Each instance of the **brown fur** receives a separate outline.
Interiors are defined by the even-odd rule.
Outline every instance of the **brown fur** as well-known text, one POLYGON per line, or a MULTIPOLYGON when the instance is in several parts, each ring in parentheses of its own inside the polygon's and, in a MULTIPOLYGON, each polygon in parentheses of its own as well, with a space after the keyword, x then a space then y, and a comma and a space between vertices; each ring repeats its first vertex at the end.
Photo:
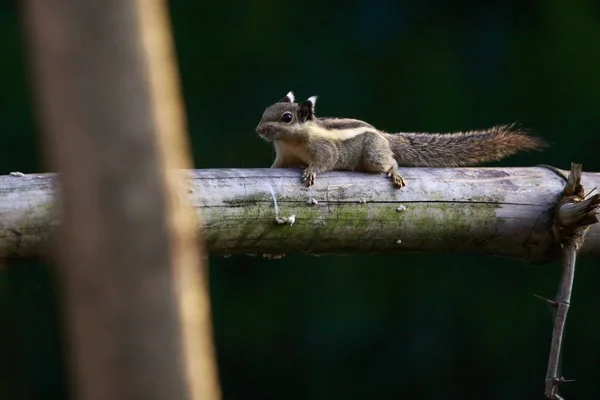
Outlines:
POLYGON ((528 135, 522 130, 513 125, 498 126, 486 130, 440 134, 434 133, 403 133, 391 134, 378 130, 368 123, 359 120, 340 118, 317 118, 314 112, 315 98, 303 102, 281 101, 270 106, 264 112, 262 118, 256 129, 257 133, 266 140, 274 142, 276 158, 271 168, 279 168, 299 166, 306 167, 302 175, 302 181, 309 186, 313 184, 317 174, 331 170, 344 170, 386 173, 392 180, 396 187, 402 188, 405 184, 398 171, 398 165, 424 167, 446 167, 469 166, 485 162, 498 160, 524 150, 537 150, 547 146, 542 140, 528 135), (287 113, 291 114, 291 121, 285 123, 281 116, 287 113))

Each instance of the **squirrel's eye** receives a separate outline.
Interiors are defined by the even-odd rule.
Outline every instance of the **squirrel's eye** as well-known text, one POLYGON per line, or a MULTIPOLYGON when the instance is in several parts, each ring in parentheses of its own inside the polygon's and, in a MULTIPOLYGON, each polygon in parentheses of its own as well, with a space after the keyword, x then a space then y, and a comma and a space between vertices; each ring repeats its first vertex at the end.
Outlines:
POLYGON ((288 123, 292 121, 292 114, 289 112, 287 112, 283 114, 281 118, 281 121, 285 123, 288 123))

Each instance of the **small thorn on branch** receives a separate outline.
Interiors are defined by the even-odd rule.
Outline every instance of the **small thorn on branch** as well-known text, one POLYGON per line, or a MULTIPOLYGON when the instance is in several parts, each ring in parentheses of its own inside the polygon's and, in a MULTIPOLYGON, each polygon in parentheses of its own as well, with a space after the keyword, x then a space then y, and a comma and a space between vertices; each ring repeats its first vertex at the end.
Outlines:
POLYGON ((560 377, 555 380, 556 385, 557 384, 570 383, 576 381, 575 379, 567 379, 563 377, 560 377))
POLYGON ((535 297, 545 302, 551 306, 553 307, 557 307, 558 306, 558 302, 555 301, 545 297, 535 294, 534 295, 535 297))

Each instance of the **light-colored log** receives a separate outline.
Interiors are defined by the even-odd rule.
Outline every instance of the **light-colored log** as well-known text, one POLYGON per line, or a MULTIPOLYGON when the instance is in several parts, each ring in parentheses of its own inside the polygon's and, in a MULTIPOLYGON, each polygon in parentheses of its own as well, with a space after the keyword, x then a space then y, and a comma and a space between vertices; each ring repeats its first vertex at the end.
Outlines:
MULTIPOLYGON (((548 262, 560 256, 551 236, 552 213, 566 181, 546 167, 525 168, 458 168, 444 169, 426 168, 400 169, 408 185, 399 190, 393 188, 389 180, 380 175, 344 172, 330 172, 319 175, 314 186, 306 189, 299 181, 300 171, 293 169, 215 169, 186 171, 189 186, 181 188, 181 195, 187 196, 196 210, 202 214, 204 236, 211 254, 274 254, 287 253, 338 254, 390 252, 448 252, 481 253, 519 258, 536 263, 548 262), (294 223, 277 223, 290 216, 294 216, 294 223)), ((52 202, 56 175, 27 175, 23 176, 0 176, 0 256, 26 257, 44 254, 53 231, 60 221, 52 202)), ((592 225, 579 254, 583 257, 600 255, 600 224, 592 225)), ((600 173, 583 173, 582 184, 587 188, 600 187, 600 173)))

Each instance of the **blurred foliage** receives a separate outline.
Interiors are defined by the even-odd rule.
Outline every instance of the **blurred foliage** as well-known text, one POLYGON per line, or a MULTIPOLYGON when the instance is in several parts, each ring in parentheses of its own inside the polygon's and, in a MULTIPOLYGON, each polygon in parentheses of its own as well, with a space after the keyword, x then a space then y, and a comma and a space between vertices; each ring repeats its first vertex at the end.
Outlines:
MULTIPOLYGON (((239 167, 269 167, 274 151, 253 132, 264 108, 291 89, 301 98, 319 94, 318 114, 360 118, 388 131, 445 131, 480 128, 516 121, 554 144, 546 152, 516 155, 498 165, 523 166, 544 163, 567 169, 571 161, 582 162, 586 171, 600 171, 600 5, 599 1, 523 0, 486 1, 320 1, 314 4, 254 0, 235 3, 170 1, 170 7, 196 168, 239 167)), ((211 258, 210 279, 219 370, 225 399, 435 398, 454 399, 541 399, 551 332, 551 313, 531 294, 554 295, 560 274, 560 264, 533 267, 517 260, 467 255, 292 256, 277 261, 251 257, 211 258)), ((64 398, 67 391, 60 319, 60 291, 55 288, 53 268, 43 263, 16 263, 0 271, 0 398, 23 399, 64 398)), ((3 55, 0 64, 2 127, 0 138, 0 173, 45 171, 39 129, 35 117, 27 43, 15 2, 0 3, 0 43, 3 55)), ((600 374, 600 293, 596 288, 600 273, 594 261, 582 259, 578 265, 572 307, 566 331, 564 374, 578 380, 562 389, 567 398, 594 398, 596 377, 600 374)))

